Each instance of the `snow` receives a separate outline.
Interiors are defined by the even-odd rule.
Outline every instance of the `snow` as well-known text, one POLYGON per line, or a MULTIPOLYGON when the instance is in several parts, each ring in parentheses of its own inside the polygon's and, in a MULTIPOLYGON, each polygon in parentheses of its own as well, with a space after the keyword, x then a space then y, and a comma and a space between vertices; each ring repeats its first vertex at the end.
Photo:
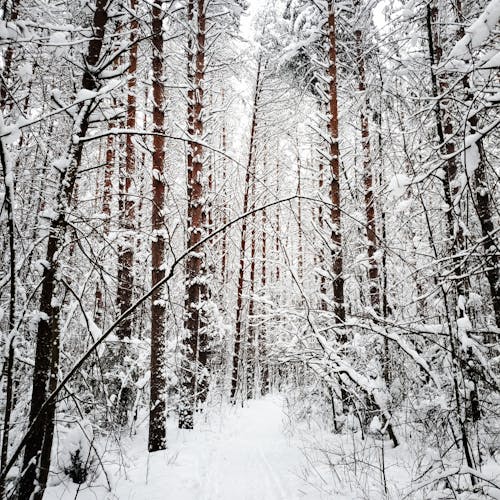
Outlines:
POLYGON ((75 101, 78 102, 82 101, 89 100, 96 98, 99 94, 98 92, 92 91, 85 89, 80 89, 76 95, 75 97, 75 101))
POLYGON ((371 421, 369 428, 371 433, 376 434, 381 432, 383 427, 381 422, 378 416, 374 416, 372 420, 371 421))
POLYGON ((457 42, 450 54, 450 58, 466 58, 472 49, 476 49, 482 45, 488 38, 500 19, 500 0, 491 0, 477 20, 466 30, 466 34, 457 42))
POLYGON ((481 134, 471 134, 466 136, 464 141, 465 145, 465 150, 463 153, 463 162, 466 167, 467 175, 472 178, 474 171, 479 167, 480 157, 479 150, 477 145, 477 141, 481 138, 481 134))
POLYGON ((17 71, 17 73, 21 80, 25 83, 29 82, 33 75, 33 68, 31 63, 27 62, 20 65, 17 71))
MULTIPOLYGON (((149 454, 145 450, 146 430, 142 429, 129 443, 123 443, 122 458, 104 455, 103 460, 108 474, 99 476, 99 485, 77 485, 67 479, 49 488, 44 496, 46 500, 66 500, 77 498, 84 500, 163 500, 168 497, 177 500, 327 500, 336 497, 326 496, 302 479, 302 474, 307 465, 304 457, 296 442, 285 434, 284 427, 285 416, 281 396, 269 396, 263 399, 248 402, 244 408, 225 405, 209 410, 210 416, 204 421, 200 421, 197 429, 190 431, 176 429, 175 421, 169 421, 168 436, 168 450, 149 454), (107 480, 112 482, 113 492, 106 491, 107 480)), ((73 444, 82 434, 75 430, 76 439, 69 439, 73 444)))
POLYGON ((67 42, 67 33, 60 31, 61 32, 56 32, 52 33, 49 41, 48 45, 54 46, 58 46, 65 45, 67 42))
POLYGON ((404 174, 395 174, 391 180, 388 187, 390 194, 393 198, 398 198, 402 196, 405 192, 407 188, 412 182, 410 178, 404 174))
POLYGON ((482 68, 487 69, 492 69, 500 67, 500 51, 498 52, 494 51, 492 55, 488 56, 488 57, 485 62, 481 65, 482 68))

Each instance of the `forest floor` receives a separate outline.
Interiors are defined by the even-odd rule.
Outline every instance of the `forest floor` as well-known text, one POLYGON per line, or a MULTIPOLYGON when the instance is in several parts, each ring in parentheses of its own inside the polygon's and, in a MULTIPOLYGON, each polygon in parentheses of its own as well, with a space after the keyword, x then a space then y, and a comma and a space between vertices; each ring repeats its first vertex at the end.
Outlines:
POLYGON ((103 463, 106 474, 101 473, 94 485, 76 485, 67 478, 49 488, 44 498, 51 500, 67 500, 77 498, 81 500, 163 500, 167 499, 186 500, 300 500, 345 499, 349 497, 331 495, 319 490, 309 478, 311 474, 310 466, 300 448, 300 444, 286 430, 286 417, 281 396, 269 396, 261 400, 251 401, 243 408, 224 405, 211 409, 195 431, 185 431, 177 429, 173 420, 168 431, 168 451, 151 454, 145 452, 147 437, 144 431, 122 442, 121 452, 109 450, 103 457, 103 463), (105 486, 109 481, 112 492, 105 486))

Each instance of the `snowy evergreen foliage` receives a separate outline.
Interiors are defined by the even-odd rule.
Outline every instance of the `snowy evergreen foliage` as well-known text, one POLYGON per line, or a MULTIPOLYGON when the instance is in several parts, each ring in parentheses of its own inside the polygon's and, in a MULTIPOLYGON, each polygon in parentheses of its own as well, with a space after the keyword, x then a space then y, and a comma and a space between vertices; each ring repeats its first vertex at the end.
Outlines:
POLYGON ((0 401, 0 500, 110 499, 334 499, 441 499, 478 500, 500 498, 500 47, 499 38, 500 0, 6 0, 0 6, 0 346, 2 350, 0 401))

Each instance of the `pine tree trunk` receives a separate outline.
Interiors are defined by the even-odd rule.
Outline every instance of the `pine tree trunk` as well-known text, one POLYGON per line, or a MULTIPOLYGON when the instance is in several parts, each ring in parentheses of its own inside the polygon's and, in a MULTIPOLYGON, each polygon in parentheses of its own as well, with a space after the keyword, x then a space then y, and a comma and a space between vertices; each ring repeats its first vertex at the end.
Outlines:
MULTIPOLYGON (((375 200, 373 190, 373 178, 370 145, 369 123, 368 120, 369 100, 366 92, 365 63, 363 45, 362 29, 356 29, 354 33, 356 45, 356 57, 358 72, 358 88, 362 101, 360 117, 362 151, 363 163, 364 196, 366 220, 366 232, 368 244, 368 249, 367 247, 369 267, 368 273, 369 281, 369 292, 370 304, 378 315, 380 312, 380 297, 379 274, 378 264, 375 258, 375 254, 378 248, 378 241, 376 225, 375 200)), ((355 5, 359 8, 359 2, 355 1, 355 5)))
MULTIPOLYGON (((445 167, 445 174, 442 179, 445 201, 447 205, 447 237, 450 242, 449 247, 453 257, 454 266, 453 273, 457 278, 454 282, 455 293, 451 301, 455 307, 458 303, 458 298, 464 295, 464 281, 461 277, 460 259, 457 254, 463 246, 463 231, 460 222, 460 202, 456 200, 460 187, 456 180, 458 168, 455 152, 455 146, 451 139, 454 133, 449 110, 452 101, 448 98, 438 98, 440 94, 446 94, 448 87, 447 75, 442 73, 437 77, 435 67, 441 62, 443 50, 440 41, 440 34, 438 30, 438 18, 439 12, 436 0, 432 0, 427 6, 426 21, 431 72, 432 94, 436 101, 435 109, 436 117, 436 128, 442 154, 446 156, 445 167)), ((454 394, 456 406, 456 415, 459 422, 462 446, 468 467, 474 467, 468 433, 464 405, 467 401, 462 399, 459 376, 462 367, 454 329, 450 323, 452 314, 448 305, 448 299, 446 291, 441 287, 444 299, 448 321, 448 328, 452 365, 454 394)), ((471 473, 470 477, 472 486, 476 484, 477 480, 471 473)), ((458 308, 457 314, 461 316, 466 313, 462 308, 458 308)))
MULTIPOLYGON (((254 212, 251 216, 250 260, 249 293, 249 299, 247 325, 246 354, 246 373, 247 381, 246 385, 247 393, 247 399, 253 398, 255 394, 255 379, 256 373, 255 368, 257 360, 256 342, 257 340, 255 324, 255 300, 254 300, 256 276, 256 213, 254 212)), ((254 162, 253 174, 251 180, 251 197, 252 201, 251 208, 253 211, 256 207, 256 182, 255 178, 256 172, 255 164, 254 162)))
MULTIPOLYGON (((431 69, 432 94, 436 101, 435 109, 436 119, 436 128, 442 154, 445 158, 445 174, 442 179, 447 219, 447 230, 449 243, 449 248, 454 256, 458 254, 463 247, 464 239, 463 231, 460 221, 460 203, 456 198, 459 193, 460 187, 456 180, 458 173, 458 167, 455 152, 456 148, 452 140, 454 133, 449 107, 452 103, 449 98, 437 98, 441 95, 445 95, 449 86, 447 74, 441 73, 438 78, 435 70, 437 65, 441 62, 443 50, 440 41, 438 29, 438 8, 435 0, 427 5, 427 6, 427 20, 428 40, 431 69)), ((459 296, 465 295, 463 278, 459 278, 462 274, 459 257, 453 259, 454 265, 453 273, 458 279, 454 280, 455 294, 454 302, 456 303, 459 296)), ((460 309, 457 314, 463 315, 464 311, 460 309)))
MULTIPOLYGON (((204 0, 189 0, 188 5, 188 21, 190 26, 195 22, 195 43, 188 43, 188 78, 190 86, 188 93, 188 120, 189 134, 193 139, 189 144, 187 164, 188 206, 188 236, 187 247, 190 248, 199 243, 206 230, 206 209, 203 197, 204 150, 200 142, 203 138, 204 129, 203 116, 203 89, 205 73, 205 40, 206 20, 204 0)), ((185 361, 182 369, 181 396, 179 415, 179 428, 192 429, 194 424, 193 419, 196 403, 199 398, 203 400, 208 389, 207 381, 200 368, 207 366, 208 342, 203 308, 207 298, 207 279, 205 251, 203 246, 198 246, 186 259, 185 323, 186 337, 183 342, 185 361)))
MULTIPOLYGON (((267 358, 267 344, 266 323, 259 326, 258 343, 258 362, 260 390, 261 395, 265 395, 268 391, 268 386, 269 382, 268 377, 269 372, 267 358)), ((266 265, 267 253, 267 214, 264 208, 261 213, 261 285, 262 291, 265 295, 267 280, 267 269, 266 265)))
MULTIPOLYGON (((135 179, 135 147, 132 134, 126 134, 125 141, 125 166, 122 197, 123 205, 120 215, 120 222, 122 233, 118 261, 118 283, 117 298, 121 315, 131 307, 133 299, 134 278, 133 273, 134 266, 135 232, 135 202, 136 190, 133 186, 135 179)), ((131 47, 129 53, 129 62, 127 88, 126 129, 133 130, 136 126, 136 79, 138 46, 137 42, 139 24, 135 12, 137 5, 137 0, 130 0, 131 19, 130 26, 130 37, 131 47)), ((128 423, 128 414, 134 399, 133 389, 130 381, 124 383, 118 379, 115 388, 118 394, 116 413, 117 421, 122 426, 128 423)), ((127 342, 132 336, 132 316, 129 315, 120 325, 117 330, 117 335, 119 342, 114 357, 114 365, 120 365, 127 356, 127 342)))
MULTIPOLYGON (((226 182, 227 184, 227 163, 225 155, 227 151, 227 127, 225 118, 223 118, 221 134, 221 149, 223 153, 222 160, 222 193, 223 197, 222 218, 222 225, 225 226, 228 221, 228 192, 226 182)), ((227 266, 228 258, 227 251, 228 253, 228 229, 223 234, 221 256, 221 280, 222 284, 226 284, 228 280, 227 266)), ((221 106, 225 111, 225 92, 223 88, 221 91, 221 106)))
MULTIPOLYGON (((151 283, 153 287, 165 277, 164 262, 165 239, 163 231, 164 223, 163 215, 165 191, 164 181, 165 155, 165 138, 159 134, 164 134, 164 112, 165 100, 163 82, 163 32, 162 25, 163 15, 162 10, 163 0, 155 0, 152 10, 152 34, 153 56, 152 62, 153 78, 152 84, 153 90, 153 122, 155 135, 153 139, 153 146, 152 183, 153 197, 151 221, 154 235, 151 245, 152 262, 151 283)), ((166 449, 166 385, 165 362, 166 349, 165 328, 165 305, 159 289, 151 296, 151 360, 150 401, 148 451, 152 452, 166 449)))
MULTIPOLYGON (((243 305, 243 297, 246 243, 247 229, 247 218, 245 217, 242 222, 240 237, 240 249, 238 279, 237 296, 236 317, 232 362, 232 369, 231 388, 230 395, 232 404, 236 404, 236 394, 238 386, 241 361, 240 359, 243 305)), ((257 67, 256 81, 252 115, 249 150, 246 168, 243 207, 243 213, 247 213, 249 206, 249 198, 251 183, 252 169, 254 158, 254 153, 258 114, 258 110, 261 88, 261 57, 259 56, 257 67)))
MULTIPOLYGON (((500 267, 498 246, 494 239, 495 229, 493 220, 494 208, 487 180, 487 162, 482 137, 477 140, 476 145, 479 155, 479 160, 475 169, 473 181, 475 200, 475 207, 481 228, 485 258, 486 277, 488 281, 496 326, 500 329, 500 267)), ((467 73, 462 80, 466 92, 465 103, 468 108, 474 103, 474 97, 467 73)), ((462 1, 456 0, 459 28, 457 34, 460 39, 466 34, 463 25, 462 1)), ((478 133, 478 117, 473 108, 471 114, 467 119, 470 127, 470 134, 478 133)))
MULTIPOLYGON (((332 229, 333 288, 334 310, 336 323, 343 323, 345 319, 344 290, 343 263, 341 224, 340 166, 339 131, 337 92, 337 69, 336 28, 335 9, 334 0, 328 0, 328 20, 327 25, 328 29, 329 51, 328 49, 329 63, 328 71, 329 81, 329 121, 328 128, 330 136, 329 153, 329 160, 331 173, 330 198, 332 204, 330 216, 332 229)), ((345 336, 341 333, 339 341, 345 341, 345 336)))

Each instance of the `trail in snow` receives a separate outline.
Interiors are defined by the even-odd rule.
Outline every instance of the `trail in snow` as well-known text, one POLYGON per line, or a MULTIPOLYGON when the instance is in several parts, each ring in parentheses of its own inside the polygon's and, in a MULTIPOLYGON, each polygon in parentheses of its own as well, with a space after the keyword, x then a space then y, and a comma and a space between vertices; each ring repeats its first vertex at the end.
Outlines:
MULTIPOLYGON (((169 430, 169 450, 148 455, 144 450, 146 436, 137 436, 126 453, 126 466, 120 468, 118 464, 108 463, 107 469, 114 484, 113 493, 106 492, 102 487, 84 487, 78 493, 78 499, 123 500, 320 500, 328 498, 302 479, 306 464, 301 451, 290 442, 284 432, 282 402, 279 397, 269 397, 256 401, 250 401, 245 408, 224 408, 220 415, 201 425, 195 431, 181 431, 172 426, 169 430)), ((67 481, 49 489, 47 493, 48 500, 76 498, 77 486, 67 481)))

